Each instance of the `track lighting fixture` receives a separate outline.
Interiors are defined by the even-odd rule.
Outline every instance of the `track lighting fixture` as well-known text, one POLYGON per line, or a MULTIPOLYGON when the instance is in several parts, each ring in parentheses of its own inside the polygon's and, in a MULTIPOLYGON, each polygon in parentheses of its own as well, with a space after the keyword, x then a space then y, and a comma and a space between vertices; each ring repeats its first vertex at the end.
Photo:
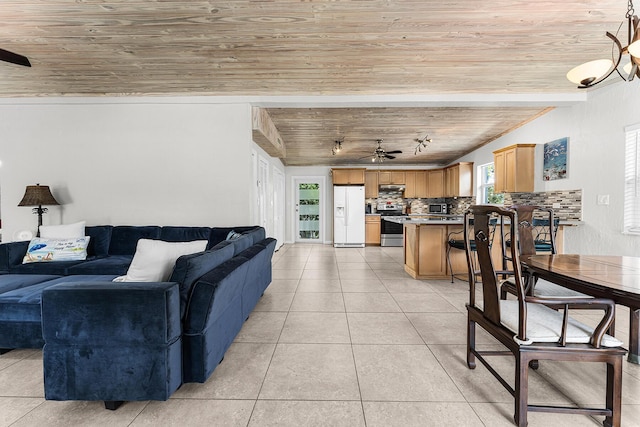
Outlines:
POLYGON ((433 142, 432 141, 427 135, 422 139, 416 139, 414 140, 418 143, 415 149, 414 155, 418 155, 418 152, 422 152, 423 147, 424 148, 426 149, 429 143, 433 142))
POLYGON ((334 146, 332 149, 332 154, 335 155, 339 153, 342 149, 342 140, 335 140, 334 142, 334 146))

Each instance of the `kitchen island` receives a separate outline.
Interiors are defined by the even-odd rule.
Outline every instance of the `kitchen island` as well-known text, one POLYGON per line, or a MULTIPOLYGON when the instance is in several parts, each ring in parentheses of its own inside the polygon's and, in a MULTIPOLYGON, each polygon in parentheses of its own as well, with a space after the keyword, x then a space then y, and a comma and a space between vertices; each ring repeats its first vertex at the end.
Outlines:
MULTIPOLYGON (((461 215, 426 215, 420 218, 400 218, 394 221, 402 222, 404 228, 403 245, 404 249, 405 271, 415 279, 445 279, 450 277, 450 270, 446 258, 447 243, 450 233, 459 232, 462 237, 463 221, 461 215)), ((463 251, 451 251, 451 257, 452 267, 458 274, 466 271, 466 259, 463 251)))
MULTIPOLYGON (((450 250, 450 267, 447 261, 446 255, 449 239, 463 240, 463 215, 445 215, 441 214, 433 215, 426 214, 419 217, 409 217, 387 218, 386 220, 403 224, 404 269, 412 277, 416 279, 446 279, 451 278, 451 271, 459 278, 466 277, 467 271, 466 255, 463 250, 455 249, 450 250)), ((558 253, 562 253, 563 230, 564 226, 580 225, 575 221, 561 221, 556 237, 556 245, 558 253)), ((492 249, 495 259, 501 259, 501 247, 500 234, 497 229, 492 249)))

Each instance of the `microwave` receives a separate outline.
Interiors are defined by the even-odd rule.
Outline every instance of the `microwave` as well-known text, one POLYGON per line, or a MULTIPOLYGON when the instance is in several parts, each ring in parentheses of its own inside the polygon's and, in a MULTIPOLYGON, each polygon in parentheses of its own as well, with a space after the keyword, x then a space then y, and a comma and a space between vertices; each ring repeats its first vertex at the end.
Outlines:
POLYGON ((428 213, 433 214, 447 214, 447 204, 429 204, 428 207, 428 213))

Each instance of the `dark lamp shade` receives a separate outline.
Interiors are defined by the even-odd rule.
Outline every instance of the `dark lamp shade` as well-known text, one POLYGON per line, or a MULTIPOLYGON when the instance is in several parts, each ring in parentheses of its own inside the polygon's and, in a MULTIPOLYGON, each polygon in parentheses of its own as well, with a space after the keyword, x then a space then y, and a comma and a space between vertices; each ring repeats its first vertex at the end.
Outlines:
POLYGON ((26 187, 26 190, 24 195, 18 206, 29 206, 52 205, 60 205, 53 196, 50 191, 49 186, 42 186, 37 184, 35 185, 26 187))

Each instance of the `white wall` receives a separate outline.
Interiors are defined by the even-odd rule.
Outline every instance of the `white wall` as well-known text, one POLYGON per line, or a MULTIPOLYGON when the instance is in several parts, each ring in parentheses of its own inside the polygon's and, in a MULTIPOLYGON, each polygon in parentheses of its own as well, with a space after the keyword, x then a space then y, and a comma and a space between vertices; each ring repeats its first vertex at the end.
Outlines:
MULTIPOLYGON (((640 256, 640 238, 621 234, 623 220, 624 160, 624 127, 640 122, 640 84, 637 80, 629 83, 621 82, 591 91, 587 102, 576 106, 559 108, 456 161, 473 161, 476 166, 493 161, 492 152, 499 148, 517 143, 537 143, 535 169, 535 191, 546 191, 582 189, 584 225, 565 229, 565 253, 606 254, 640 256), (554 181, 542 181, 542 144, 562 137, 569 137, 569 150, 568 179, 554 181), (610 195, 610 204, 606 206, 596 205, 597 195, 610 195)), ((473 182, 479 182, 476 175, 473 182)))
POLYGON ((134 102, 121 98, 88 100, 71 104, 62 99, 58 102, 37 102, 3 101, 0 105, 0 172, 3 237, 8 242, 15 231, 27 229, 35 232, 36 218, 27 207, 16 207, 23 195, 25 186, 37 183, 50 186, 54 195, 63 206, 49 208, 49 213, 44 216, 45 225, 86 220, 88 224, 227 225, 249 224, 252 220, 251 179, 251 110, 249 104, 230 104, 222 105, 149 100, 134 102))
MULTIPOLYGON (((275 225, 275 213, 276 207, 274 203, 274 187, 273 182, 274 170, 278 171, 284 176, 286 175, 285 171, 285 167, 280 159, 272 157, 257 144, 251 143, 252 155, 256 154, 256 167, 258 159, 263 159, 268 165, 268 182, 266 183, 267 203, 267 223, 265 229, 268 236, 278 238, 274 235, 275 225)), ((259 219, 258 204, 257 170, 253 170, 251 183, 252 217, 252 224, 259 224, 259 219)), ((281 246, 284 242, 278 239, 277 247, 281 246)), ((281 195, 281 201, 283 204, 286 193, 281 195)))

